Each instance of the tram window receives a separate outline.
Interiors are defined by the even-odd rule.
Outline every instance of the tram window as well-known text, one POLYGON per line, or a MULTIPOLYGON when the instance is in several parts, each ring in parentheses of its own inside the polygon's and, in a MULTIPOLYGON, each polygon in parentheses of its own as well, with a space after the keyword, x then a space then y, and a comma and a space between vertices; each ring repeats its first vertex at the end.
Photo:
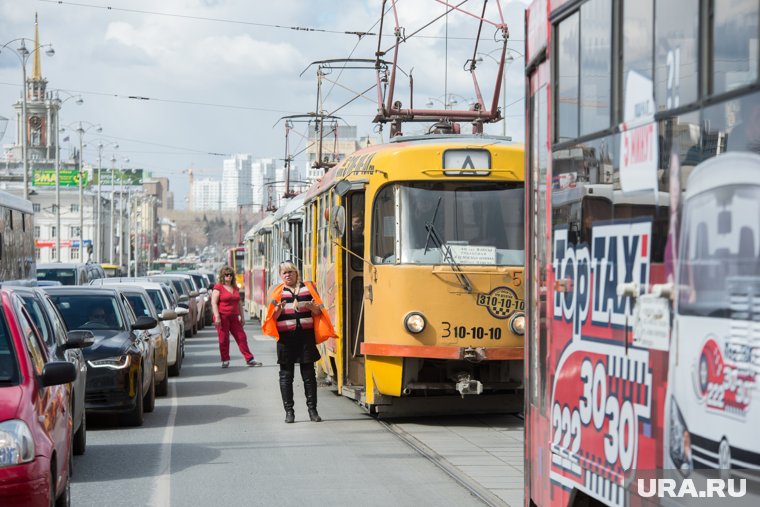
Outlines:
POLYGON ((581 6, 580 76, 580 135, 607 129, 611 123, 610 111, 611 95, 611 61, 612 57, 611 30, 611 3, 606 0, 591 0, 581 6))
POLYGON ((378 192, 374 205, 372 227, 372 241, 373 263, 395 263, 396 224, 395 207, 395 194, 393 185, 388 185, 378 192))
POLYGON ((576 138, 578 134, 579 74, 579 15, 576 13, 559 23, 557 30, 557 58, 558 76, 557 103, 559 104, 557 114, 557 123, 558 141, 576 138))
MULTIPOLYGON (((623 71, 622 80, 623 90, 622 97, 625 98, 627 93, 626 86, 626 79, 630 72, 634 72, 651 81, 653 74, 652 50, 653 38, 653 0, 623 1, 623 71)), ((630 93, 635 94, 637 90, 630 90, 630 93)))
MULTIPOLYGON (((350 228, 350 250, 355 254, 361 257, 364 257, 364 193, 355 193, 351 195, 350 202, 351 219, 350 228)), ((362 270, 362 260, 352 255, 351 258, 351 266, 353 270, 358 271, 362 270)))
POLYGON ((697 91, 699 63, 698 59, 699 39, 699 0, 670 0, 655 2, 655 100, 659 111, 672 109, 697 101, 697 91))
POLYGON ((757 0, 716 0, 713 7, 714 11, 712 31, 712 57, 713 63, 712 72, 713 94, 719 94, 753 82, 758 79, 759 28, 757 23, 760 16, 760 7, 757 0))

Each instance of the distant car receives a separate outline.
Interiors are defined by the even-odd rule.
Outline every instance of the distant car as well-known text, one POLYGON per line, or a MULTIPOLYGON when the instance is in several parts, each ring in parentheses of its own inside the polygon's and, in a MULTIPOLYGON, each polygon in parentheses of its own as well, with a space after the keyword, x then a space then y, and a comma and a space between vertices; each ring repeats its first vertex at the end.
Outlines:
POLYGON ((93 263, 42 263, 37 265, 36 271, 38 281, 57 281, 64 285, 86 285, 92 280, 106 277, 105 272, 100 265, 93 263))
POLYGON ((4 507, 43 505, 70 505, 70 496, 72 423, 70 413, 71 402, 69 384, 76 379, 76 367, 68 361, 50 361, 46 345, 20 299, 14 295, 14 289, 4 288, 0 290, 0 504, 4 507))
POLYGON ((63 285, 60 281, 54 280, 37 280, 36 284, 38 287, 53 286, 59 286, 63 285))
POLYGON ((136 317, 125 297, 113 288, 83 287, 50 287, 44 289, 62 316, 69 330, 90 330, 95 338, 94 344, 83 350, 88 369, 87 377, 85 407, 88 413, 117 413, 125 424, 139 426, 143 424, 145 412, 152 412, 155 405, 154 351, 151 339, 147 331, 158 324, 154 318, 146 316, 136 317))
POLYGON ((210 296, 207 286, 200 274, 192 274, 195 272, 187 271, 172 271, 165 274, 170 275, 183 277, 186 281, 193 291, 197 293, 195 297, 197 307, 196 322, 196 326, 198 330, 203 329, 207 323, 206 315, 207 309, 210 310, 211 303, 210 296))
POLYGON ((122 267, 118 265, 110 264, 104 264, 99 265, 104 269, 105 277, 109 278, 122 276, 123 272, 122 267))
POLYGON ((90 331, 73 331, 69 334, 68 330, 62 318, 44 291, 38 288, 14 288, 14 293, 20 298, 47 346, 50 357, 55 360, 72 362, 77 370, 77 377, 72 384, 71 401, 71 413, 73 417, 73 451, 75 455, 84 454, 86 446, 86 424, 85 401, 87 366, 81 348, 91 345, 94 341, 94 337, 90 331))
POLYGON ((214 285, 207 274, 201 271, 190 270, 185 273, 189 275, 195 280, 197 286, 204 288, 200 292, 204 295, 205 299, 204 309, 202 318, 205 320, 205 325, 213 325, 213 312, 211 302, 211 292, 214 285))
POLYGON ((167 283, 171 283, 178 294, 179 300, 178 302, 179 306, 186 306, 189 311, 189 323, 186 323, 185 332, 185 337, 190 337, 196 335, 198 330, 197 321, 198 323, 198 305, 197 298, 199 294, 193 287, 188 280, 186 276, 180 275, 157 275, 155 276, 146 277, 146 280, 167 283))

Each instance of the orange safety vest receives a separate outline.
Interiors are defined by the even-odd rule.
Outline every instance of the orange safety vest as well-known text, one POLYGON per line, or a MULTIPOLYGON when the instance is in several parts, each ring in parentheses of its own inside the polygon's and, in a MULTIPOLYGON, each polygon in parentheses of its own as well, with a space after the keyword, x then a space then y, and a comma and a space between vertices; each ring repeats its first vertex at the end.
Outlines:
MULTIPOLYGON (((313 316, 314 324, 315 340, 317 344, 321 343, 332 337, 337 338, 335 331, 323 303, 312 282, 304 282, 314 301, 320 306, 321 314, 313 316)), ((275 310, 275 305, 280 301, 285 284, 281 283, 272 290, 269 297, 270 301, 267 310, 266 316, 262 326, 262 330, 264 334, 275 338, 275 340, 279 340, 279 332, 277 328, 276 321, 273 317, 275 310)))

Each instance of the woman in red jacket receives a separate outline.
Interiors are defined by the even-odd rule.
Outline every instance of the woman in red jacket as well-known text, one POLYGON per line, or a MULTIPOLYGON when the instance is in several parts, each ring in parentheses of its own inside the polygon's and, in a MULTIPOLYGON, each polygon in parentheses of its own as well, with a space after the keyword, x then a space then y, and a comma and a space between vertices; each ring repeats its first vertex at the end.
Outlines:
POLYGON ((255 360, 247 344, 247 338, 242 325, 242 321, 244 317, 243 306, 238 287, 235 281, 234 272, 229 266, 223 266, 219 273, 219 282, 214 286, 211 297, 214 321, 217 330, 222 364, 222 368, 228 368, 230 359, 229 350, 229 334, 232 334, 248 366, 254 367, 263 364, 255 360))

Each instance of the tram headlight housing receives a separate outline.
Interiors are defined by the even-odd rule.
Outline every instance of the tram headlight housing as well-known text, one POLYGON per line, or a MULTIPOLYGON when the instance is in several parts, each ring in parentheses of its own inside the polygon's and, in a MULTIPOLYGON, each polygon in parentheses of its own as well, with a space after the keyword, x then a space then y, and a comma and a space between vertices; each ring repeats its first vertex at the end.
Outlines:
POLYGON ((404 326, 407 331, 413 334, 419 334, 425 329, 426 325, 426 320, 424 316, 419 312, 409 312, 404 318, 404 326))
POLYGON ((525 319, 525 315, 522 313, 516 313, 511 319, 509 323, 510 330, 514 334, 523 336, 525 333, 526 324, 525 319))

